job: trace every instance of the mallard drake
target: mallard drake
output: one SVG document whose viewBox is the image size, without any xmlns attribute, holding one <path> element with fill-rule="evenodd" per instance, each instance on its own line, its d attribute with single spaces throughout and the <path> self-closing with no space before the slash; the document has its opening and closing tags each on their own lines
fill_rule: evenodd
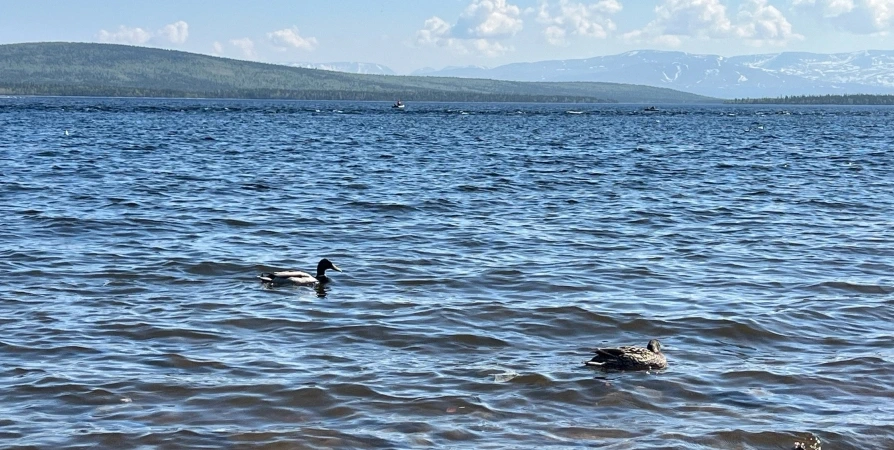
<svg viewBox="0 0 894 450">
<path fill-rule="evenodd" d="M 280 285 L 290 283 L 302 285 L 307 285 L 320 283 L 321 284 L 328 282 L 330 278 L 325 275 L 326 270 L 331 269 L 341 272 L 341 269 L 324 257 L 317 265 L 316 276 L 313 276 L 308 273 L 301 271 L 282 271 L 267 273 L 263 273 L 257 277 L 263 282 Z"/>
<path fill-rule="evenodd" d="M 626 346 L 617 348 L 597 348 L 595 351 L 596 355 L 589 361 L 584 362 L 585 365 L 601 367 L 605 369 L 624 370 L 639 370 L 662 369 L 667 368 L 667 362 L 665 357 L 661 352 L 661 343 L 656 339 L 651 339 L 645 347 Z"/>
</svg>

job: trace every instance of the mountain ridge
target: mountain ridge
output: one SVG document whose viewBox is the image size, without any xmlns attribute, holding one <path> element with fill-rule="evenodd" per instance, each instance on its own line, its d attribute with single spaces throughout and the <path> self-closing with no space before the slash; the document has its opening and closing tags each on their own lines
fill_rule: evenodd
<svg viewBox="0 0 894 450">
<path fill-rule="evenodd" d="M 416 71 L 416 75 L 486 78 L 517 81 L 557 81 L 624 82 L 657 87 L 665 87 L 717 98 L 761 97 L 857 93 L 866 94 L 894 94 L 894 51 L 873 50 L 839 53 L 786 52 L 725 57 L 717 55 L 655 50 L 636 50 L 613 55 L 599 56 L 591 58 L 512 63 L 491 68 L 461 67 Z"/>
<path fill-rule="evenodd" d="M 525 82 L 437 77 L 365 75 L 238 60 L 173 50 L 112 44 L 51 42 L 0 45 L 0 95 L 64 95 L 253 98 L 322 100 L 350 100 L 459 101 L 679 103 L 716 102 L 720 100 L 669 89 L 621 83 L 581 83 Z"/>
</svg>

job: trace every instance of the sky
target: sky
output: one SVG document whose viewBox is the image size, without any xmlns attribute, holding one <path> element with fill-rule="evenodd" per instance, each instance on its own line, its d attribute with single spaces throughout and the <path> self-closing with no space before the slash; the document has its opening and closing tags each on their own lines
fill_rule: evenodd
<svg viewBox="0 0 894 450">
<path fill-rule="evenodd" d="M 0 0 L 0 44 L 53 41 L 114 43 L 163 48 L 270 63 L 296 63 L 365 62 L 385 65 L 400 75 L 419 69 L 469 65 L 491 67 L 516 62 L 587 58 L 647 49 L 727 56 L 788 51 L 828 53 L 894 49 L 894 0 L 381 0 L 280 0 L 199 2 L 186 0 L 121 1 L 101 0 Z"/>
</svg>

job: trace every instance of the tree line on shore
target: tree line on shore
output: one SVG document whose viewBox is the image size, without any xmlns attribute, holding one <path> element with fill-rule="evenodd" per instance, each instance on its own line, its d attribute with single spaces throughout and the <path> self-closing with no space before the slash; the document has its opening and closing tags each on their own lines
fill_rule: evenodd
<svg viewBox="0 0 894 450">
<path fill-rule="evenodd" d="M 782 104 L 805 105 L 894 105 L 894 95 L 852 94 L 843 94 L 839 95 L 831 94 L 826 95 L 811 95 L 789 96 L 770 98 L 750 98 L 736 99 L 728 101 L 725 103 L 740 104 Z"/>
<path fill-rule="evenodd" d="M 524 102 L 547 103 L 616 103 L 612 100 L 592 97 L 561 95 L 541 95 L 502 93 L 469 93 L 428 90 L 381 92 L 335 90 L 307 90 L 265 89 L 228 89 L 186 90 L 78 85 L 61 85 L 30 83 L 0 83 L 0 95 L 55 96 L 145 97 L 180 98 L 231 98 L 254 99 L 311 100 L 392 101 L 399 98 L 405 101 L 482 102 Z"/>
</svg>

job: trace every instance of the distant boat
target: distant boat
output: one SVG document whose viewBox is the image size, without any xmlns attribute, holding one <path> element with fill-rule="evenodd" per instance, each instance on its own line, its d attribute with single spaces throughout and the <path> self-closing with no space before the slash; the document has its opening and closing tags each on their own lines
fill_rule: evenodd
<svg viewBox="0 0 894 450">
<path fill-rule="evenodd" d="M 650 107 L 644 108 L 645 113 L 646 112 L 657 112 L 659 111 L 657 107 L 653 106 L 648 106 Z"/>
<path fill-rule="evenodd" d="M 399 109 L 403 109 L 405 108 L 405 104 L 400 101 L 402 100 L 397 100 L 392 106 L 392 108 Z"/>
</svg>

